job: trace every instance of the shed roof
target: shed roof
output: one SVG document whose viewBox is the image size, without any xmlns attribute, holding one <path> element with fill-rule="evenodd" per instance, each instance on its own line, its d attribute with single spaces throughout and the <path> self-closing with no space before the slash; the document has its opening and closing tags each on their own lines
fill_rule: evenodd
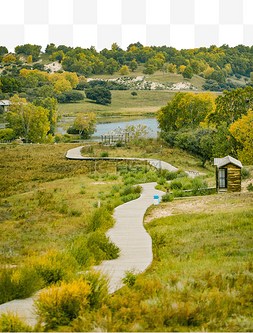
<svg viewBox="0 0 253 333">
<path fill-rule="evenodd" d="M 112 136 L 123 135 L 127 133 L 128 132 L 120 127 L 116 128 L 115 130 L 111 130 L 106 133 L 103 134 L 103 136 Z"/>
<path fill-rule="evenodd" d="M 223 158 L 214 158 L 214 165 L 216 165 L 218 169 L 219 168 L 228 164 L 231 163 L 241 168 L 243 167 L 240 161 L 228 155 L 229 156 L 227 156 Z"/>
</svg>

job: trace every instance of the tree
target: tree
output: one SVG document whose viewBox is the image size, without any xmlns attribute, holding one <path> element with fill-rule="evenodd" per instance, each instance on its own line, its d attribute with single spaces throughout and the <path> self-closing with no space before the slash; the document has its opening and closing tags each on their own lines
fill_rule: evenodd
<svg viewBox="0 0 253 333">
<path fill-rule="evenodd" d="M 208 115 L 207 119 L 209 123 L 216 124 L 214 125 L 218 126 L 224 122 L 226 122 L 228 126 L 235 121 L 236 121 L 242 117 L 242 115 L 246 115 L 249 109 L 253 107 L 253 89 L 250 85 L 243 89 L 242 88 L 234 89 L 229 92 L 227 91 L 223 91 L 223 95 L 217 97 L 215 101 L 216 107 L 214 111 Z"/>
<path fill-rule="evenodd" d="M 199 126 L 201 122 L 204 122 L 208 114 L 214 110 L 215 104 L 214 105 L 215 98 L 213 94 L 207 93 L 201 93 L 197 95 L 193 93 L 185 93 L 177 92 L 173 97 L 170 102 L 167 103 L 167 106 L 163 107 L 158 111 L 157 118 L 161 130 L 166 132 L 173 131 L 177 131 L 182 128 L 191 126 L 192 127 Z"/>
<path fill-rule="evenodd" d="M 81 93 L 80 92 L 71 90 L 72 91 L 67 91 L 60 94 L 61 95 L 56 95 L 57 99 L 59 103 L 71 103 L 76 102 L 82 100 L 84 100 L 84 95 Z"/>
<path fill-rule="evenodd" d="M 85 90 L 86 97 L 89 99 L 93 100 L 98 104 L 100 104 L 104 105 L 111 104 L 111 94 L 110 90 L 102 87 L 94 87 L 94 88 L 87 90 Z"/>
<path fill-rule="evenodd" d="M 144 65 L 143 73 L 146 74 L 147 74 L 151 75 L 155 73 L 156 70 L 157 72 L 158 66 L 157 68 L 157 63 L 155 59 L 152 58 L 148 60 Z"/>
<path fill-rule="evenodd" d="M 187 67 L 186 65 L 186 67 L 182 73 L 183 77 L 186 78 L 191 79 L 193 76 L 193 71 L 192 67 L 188 65 Z"/>
<path fill-rule="evenodd" d="M 4 93 L 21 92 L 22 90 L 22 83 L 18 80 L 13 78 L 1 77 L 0 80 L 0 91 L 2 91 Z"/>
<path fill-rule="evenodd" d="M 4 58 L 3 56 L 2 62 L 15 62 L 16 61 L 16 57 L 14 55 L 10 54 L 6 55 Z"/>
<path fill-rule="evenodd" d="M 131 91 L 131 95 L 134 96 L 132 97 L 137 96 L 137 92 L 133 91 L 132 93 Z"/>
<path fill-rule="evenodd" d="M 242 118 L 237 120 L 231 125 L 229 130 L 233 137 L 240 143 L 242 147 L 241 148 L 237 150 L 239 159 L 241 159 L 242 163 L 249 164 L 247 165 L 252 165 L 253 163 L 253 111 L 249 110 L 247 114 L 248 115 L 242 115 Z"/>
<path fill-rule="evenodd" d="M 177 66 L 171 63 L 169 65 L 168 63 L 167 70 L 168 72 L 172 73 L 176 73 L 177 71 Z M 184 68 L 186 67 L 185 65 Z"/>
<path fill-rule="evenodd" d="M 54 91 L 56 94 L 60 94 L 65 91 L 68 91 L 72 90 L 71 83 L 65 79 L 64 78 L 60 80 L 54 82 Z"/>
<path fill-rule="evenodd" d="M 130 62 L 129 66 L 132 72 L 133 72 L 138 68 L 138 64 L 136 60 L 134 59 Z"/>
<path fill-rule="evenodd" d="M 0 55 L 3 55 L 8 53 L 8 49 L 4 46 L 0 46 Z"/>
<path fill-rule="evenodd" d="M 68 133 L 71 134 L 75 134 L 75 132 L 78 132 L 79 135 L 81 135 L 81 137 L 86 139 L 90 137 L 96 130 L 96 117 L 94 113 L 92 112 L 91 112 L 87 114 L 78 114 L 76 118 L 72 127 L 68 129 Z"/>
<path fill-rule="evenodd" d="M 129 74 L 129 69 L 127 65 L 123 65 L 120 70 L 120 74 L 122 75 L 126 75 Z"/>
<path fill-rule="evenodd" d="M 54 135 L 57 121 L 58 119 L 58 108 L 57 99 L 48 97 L 43 100 L 41 99 L 35 99 L 32 103 L 36 106 L 40 106 L 49 111 L 48 114 L 48 119 L 50 124 L 50 128 L 48 133 Z"/>
<path fill-rule="evenodd" d="M 108 60 L 106 64 L 106 68 L 105 68 L 107 72 L 108 73 L 112 75 L 113 73 L 117 71 L 118 67 L 118 62 L 112 58 L 108 59 Z"/>
<path fill-rule="evenodd" d="M 30 141 L 37 142 L 43 142 L 50 128 L 50 124 L 48 118 L 49 110 L 46 109 L 40 106 L 36 106 L 32 104 L 26 102 L 26 99 L 20 98 L 16 95 L 9 99 L 11 103 L 6 118 L 9 124 L 8 126 L 14 130 L 16 138 L 18 136 L 23 137 Z"/>
<path fill-rule="evenodd" d="M 145 138 L 151 131 L 152 133 L 152 129 L 146 126 L 146 125 L 139 124 L 137 125 L 127 125 L 126 128 L 126 132 L 128 132 L 130 137 L 131 138 L 137 140 L 142 139 L 140 138 Z"/>
<path fill-rule="evenodd" d="M 29 64 L 33 62 L 32 55 L 29 55 L 27 59 L 27 63 Z"/>
</svg>

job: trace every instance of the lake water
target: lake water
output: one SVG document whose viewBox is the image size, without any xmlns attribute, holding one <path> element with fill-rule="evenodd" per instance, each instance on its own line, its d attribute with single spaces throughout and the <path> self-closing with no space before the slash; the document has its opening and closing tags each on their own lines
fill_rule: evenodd
<svg viewBox="0 0 253 333">
<path fill-rule="evenodd" d="M 116 128 L 120 127 L 123 129 L 125 129 L 127 125 L 133 125 L 135 126 L 139 124 L 144 125 L 145 125 L 152 130 L 149 131 L 148 137 L 155 138 L 157 138 L 158 124 L 156 118 L 144 118 L 146 119 L 141 119 L 125 122 L 117 122 L 111 123 L 97 124 L 97 131 L 91 136 L 94 137 L 99 137 L 104 134 L 111 130 L 115 130 Z M 61 134 L 65 134 L 66 130 L 62 127 L 57 127 L 56 132 Z"/>
<path fill-rule="evenodd" d="M 94 137 L 99 137 L 104 134 L 111 130 L 115 130 L 116 128 L 120 127 L 123 129 L 125 129 L 127 125 L 133 125 L 135 126 L 139 124 L 144 125 L 151 129 L 148 136 L 154 138 L 158 137 L 157 136 L 158 124 L 156 119 L 154 118 L 149 118 L 145 119 L 141 119 L 125 122 L 108 123 L 102 124 L 98 124 L 97 127 L 97 132 L 96 132 L 91 136 Z"/>
</svg>

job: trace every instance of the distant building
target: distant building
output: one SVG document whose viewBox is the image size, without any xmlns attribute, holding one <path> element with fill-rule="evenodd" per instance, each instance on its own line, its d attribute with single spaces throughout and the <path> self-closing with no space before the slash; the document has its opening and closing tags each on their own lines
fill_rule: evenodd
<svg viewBox="0 0 253 333">
<path fill-rule="evenodd" d="M 8 100 L 0 100 L 0 108 L 3 109 L 3 112 L 7 112 L 9 109 L 10 101 Z"/>
<path fill-rule="evenodd" d="M 223 158 L 215 158 L 214 160 L 214 164 L 216 167 L 216 188 L 217 192 L 223 191 L 234 192 L 240 192 L 241 190 L 241 172 L 242 166 L 241 162 L 232 157 L 228 155 L 229 156 L 227 156 Z"/>
</svg>

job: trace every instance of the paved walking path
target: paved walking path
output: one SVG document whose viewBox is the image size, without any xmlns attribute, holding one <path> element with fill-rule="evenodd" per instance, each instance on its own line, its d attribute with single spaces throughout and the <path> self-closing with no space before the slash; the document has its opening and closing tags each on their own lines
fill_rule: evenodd
<svg viewBox="0 0 253 333">
<path fill-rule="evenodd" d="M 169 172 L 174 172 L 178 170 L 177 168 L 166 162 L 159 160 L 154 159 L 136 158 L 116 157 L 85 157 L 81 155 L 81 150 L 83 146 L 72 149 L 70 149 L 67 153 L 66 158 L 70 159 L 81 160 L 95 160 L 93 161 L 100 160 L 119 160 L 146 161 L 157 168 L 165 169 L 171 171 Z"/>
<path fill-rule="evenodd" d="M 151 263 L 153 258 L 152 247 L 152 239 L 143 226 L 143 217 L 147 208 L 154 203 L 154 195 L 158 195 L 160 199 L 164 192 L 153 189 L 158 183 L 148 183 L 146 184 L 141 184 L 143 190 L 140 198 L 126 203 L 115 208 L 114 217 L 116 221 L 114 227 L 107 232 L 107 234 L 112 242 L 120 248 L 120 256 L 116 259 L 103 261 L 101 265 L 96 267 L 98 269 L 109 276 L 110 280 L 109 287 L 109 292 L 114 292 L 123 286 L 122 279 L 125 275 L 125 271 L 134 271 L 134 273 L 140 273 L 146 270 Z"/>
<path fill-rule="evenodd" d="M 114 217 L 116 221 L 114 227 L 107 232 L 112 242 L 120 248 L 120 255 L 118 259 L 104 261 L 99 265 L 94 268 L 108 274 L 110 279 L 109 286 L 110 294 L 123 286 L 122 279 L 125 275 L 126 271 L 134 270 L 135 273 L 142 273 L 151 263 L 153 258 L 152 249 L 152 240 L 143 226 L 143 217 L 146 210 L 154 201 L 154 195 L 160 196 L 165 192 L 155 190 L 156 183 L 142 184 L 143 190 L 140 198 L 129 202 L 115 208 Z M 27 324 L 33 326 L 37 323 L 37 318 L 33 310 L 33 297 L 22 300 L 16 300 L 0 305 L 0 314 L 10 311 L 18 314 L 26 320 Z M 69 150 L 66 157 L 70 159 L 89 159 L 81 156 L 80 150 L 82 146 L 74 149 Z M 154 160 L 147 160 L 156 167 L 158 162 L 161 168 L 167 169 L 171 171 L 176 171 L 177 169 L 167 163 Z M 123 159 L 121 158 L 110 158 L 113 159 Z"/>
</svg>

